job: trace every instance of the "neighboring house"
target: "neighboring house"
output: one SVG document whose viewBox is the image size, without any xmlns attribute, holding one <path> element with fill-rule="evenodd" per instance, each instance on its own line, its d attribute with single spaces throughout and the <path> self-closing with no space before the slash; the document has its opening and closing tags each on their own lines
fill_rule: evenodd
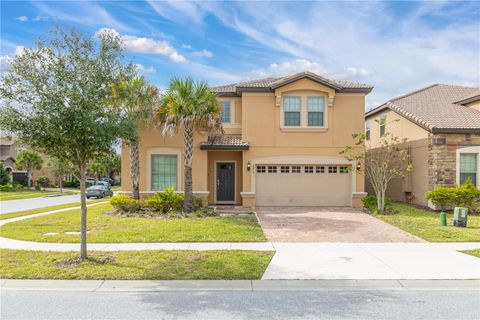
<svg viewBox="0 0 480 320">
<path fill-rule="evenodd" d="M 26 175 L 26 171 L 20 170 L 16 167 L 16 160 L 17 154 L 26 148 L 13 138 L 5 137 L 0 137 L 0 162 L 11 176 L 12 180 L 16 182 L 25 182 L 26 184 L 27 179 Z M 47 165 L 48 161 L 48 157 L 42 155 L 44 162 L 40 170 L 35 170 L 32 175 L 33 181 L 37 180 L 40 176 L 48 176 L 52 182 L 53 177 L 48 170 Z"/>
<path fill-rule="evenodd" d="M 363 131 L 363 119 L 366 95 L 372 90 L 372 86 L 345 81 L 334 81 L 309 72 L 303 72 L 291 76 L 244 82 L 214 88 L 223 107 L 222 118 L 225 135 L 209 136 L 198 132 L 195 136 L 193 172 L 193 189 L 195 194 L 207 197 L 210 204 L 233 204 L 247 206 L 360 206 L 364 190 L 364 178 L 356 172 L 352 173 L 349 168 L 358 164 L 347 161 L 340 153 L 346 145 L 354 145 L 352 134 Z M 183 141 L 181 132 L 173 137 L 163 137 L 159 130 L 149 129 L 140 132 L 140 190 L 143 195 L 172 186 L 178 191 L 183 191 Z M 122 191 L 131 191 L 128 150 L 124 145 L 122 152 Z"/>
<path fill-rule="evenodd" d="M 381 136 L 384 132 L 389 132 L 400 138 L 408 138 L 404 146 L 409 149 L 414 170 L 402 179 L 394 179 L 387 190 L 387 195 L 397 201 L 402 201 L 422 205 L 428 204 L 424 197 L 426 192 L 440 186 L 452 186 L 456 183 L 462 185 L 469 177 L 480 188 L 480 89 L 452 85 L 436 84 L 393 99 L 370 111 L 365 114 L 365 122 L 366 134 L 373 149 L 378 144 Z M 367 181 L 366 190 L 373 195 L 373 190 Z"/>
</svg>

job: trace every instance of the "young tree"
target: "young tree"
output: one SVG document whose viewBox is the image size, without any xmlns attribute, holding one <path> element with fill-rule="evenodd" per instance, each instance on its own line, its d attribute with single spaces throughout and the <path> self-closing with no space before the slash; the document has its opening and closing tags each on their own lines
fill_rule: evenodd
<svg viewBox="0 0 480 320">
<path fill-rule="evenodd" d="M 94 177 L 95 181 L 99 181 L 97 180 L 103 175 L 107 174 L 107 163 L 106 163 L 103 161 L 99 160 L 98 162 L 98 160 L 93 162 L 88 166 L 87 173 L 90 175 Z"/>
<path fill-rule="evenodd" d="M 112 145 L 118 138 L 119 115 L 107 106 L 111 96 L 111 84 L 115 83 L 119 74 L 123 73 L 121 45 L 119 36 L 107 31 L 98 35 L 96 39 L 82 35 L 73 30 L 66 33 L 58 28 L 51 33 L 51 38 L 47 41 L 38 40 L 36 48 L 28 48 L 14 58 L 7 73 L 3 75 L 0 85 L 0 97 L 5 103 L 0 113 L 0 126 L 16 135 L 29 145 L 52 157 L 71 163 L 79 173 L 81 194 L 81 243 L 80 256 L 81 260 L 87 259 L 87 212 L 85 190 L 87 165 L 90 161 L 110 151 Z"/>
<path fill-rule="evenodd" d="M 32 182 L 32 175 L 34 170 L 39 170 L 42 168 L 43 160 L 41 156 L 36 152 L 32 150 L 23 150 L 17 154 L 16 161 L 16 166 L 18 169 L 27 171 L 27 184 L 30 189 Z"/>
<path fill-rule="evenodd" d="M 130 169 L 130 174 L 132 185 L 133 198 L 137 200 L 140 199 L 139 184 L 140 176 L 139 153 L 139 131 L 142 126 L 147 126 L 152 123 L 153 116 L 155 107 L 158 101 L 158 91 L 156 87 L 149 84 L 144 78 L 131 73 L 119 82 L 112 86 L 113 95 L 112 106 L 122 113 L 122 137 L 129 147 Z"/>
<path fill-rule="evenodd" d="M 194 134 L 196 130 L 205 130 L 211 132 L 218 131 L 222 131 L 220 116 L 220 106 L 215 92 L 209 88 L 205 82 L 195 82 L 191 78 L 181 79 L 174 78 L 170 83 L 168 91 L 162 98 L 161 106 L 158 112 L 158 120 L 163 126 L 163 135 L 170 136 L 176 134 L 179 128 L 183 128 L 184 140 L 184 184 L 185 199 L 184 202 L 184 210 L 190 213 L 193 209 L 192 171 L 193 153 L 193 144 Z"/>
<path fill-rule="evenodd" d="M 60 159 L 56 157 L 53 157 L 49 159 L 48 164 L 48 168 L 49 170 L 55 178 L 59 185 L 60 191 L 61 192 L 62 192 L 63 184 L 63 180 L 66 175 L 73 173 L 73 171 L 72 167 L 67 161 L 63 160 Z"/>
<path fill-rule="evenodd" d="M 385 133 L 380 139 L 378 146 L 371 146 L 365 143 L 365 134 L 362 133 L 353 135 L 357 146 L 346 146 L 342 152 L 348 160 L 363 163 L 363 170 L 366 177 L 371 184 L 375 192 L 377 200 L 377 208 L 380 212 L 384 212 L 385 208 L 385 195 L 389 183 L 393 178 L 404 177 L 408 172 L 412 170 L 410 155 L 407 148 L 402 147 L 401 144 L 406 142 L 406 139 L 400 139 L 390 133 Z"/>
</svg>

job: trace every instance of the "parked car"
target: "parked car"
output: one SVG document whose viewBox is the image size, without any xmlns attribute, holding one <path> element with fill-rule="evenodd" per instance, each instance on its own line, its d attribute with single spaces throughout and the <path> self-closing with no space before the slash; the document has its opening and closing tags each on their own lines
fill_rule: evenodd
<svg viewBox="0 0 480 320">
<path fill-rule="evenodd" d="M 113 193 L 109 186 L 99 185 L 95 185 L 88 188 L 86 194 L 87 199 L 92 198 L 90 197 L 100 198 L 109 197 L 113 196 Z"/>
<path fill-rule="evenodd" d="M 87 178 L 86 181 L 86 186 L 92 186 L 96 185 L 96 182 L 94 178 Z"/>
<path fill-rule="evenodd" d="M 110 178 L 106 177 L 102 178 L 100 178 L 100 181 L 108 182 L 110 185 L 111 186 L 115 185 L 114 184 L 114 180 Z"/>
<path fill-rule="evenodd" d="M 101 185 L 109 187 L 112 185 L 108 182 L 106 181 L 97 181 L 96 185 Z"/>
</svg>

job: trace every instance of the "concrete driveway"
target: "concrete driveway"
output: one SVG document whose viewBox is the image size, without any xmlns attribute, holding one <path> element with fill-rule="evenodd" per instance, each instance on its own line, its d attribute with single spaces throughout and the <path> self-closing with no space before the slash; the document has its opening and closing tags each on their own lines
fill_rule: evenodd
<svg viewBox="0 0 480 320">
<path fill-rule="evenodd" d="M 399 229 L 357 209 L 346 207 L 258 207 L 256 210 L 261 225 L 268 240 L 274 242 L 347 242 L 376 243 L 399 242 L 426 242 L 419 238 Z"/>
</svg>

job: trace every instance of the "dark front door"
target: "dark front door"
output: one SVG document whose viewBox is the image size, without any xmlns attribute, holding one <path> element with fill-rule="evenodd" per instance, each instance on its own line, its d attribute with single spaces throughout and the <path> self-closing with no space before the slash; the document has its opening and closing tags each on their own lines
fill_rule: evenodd
<svg viewBox="0 0 480 320">
<path fill-rule="evenodd" d="M 229 162 L 217 162 L 216 165 L 216 201 L 220 203 L 223 202 L 227 203 L 235 201 L 235 163 Z"/>
</svg>

